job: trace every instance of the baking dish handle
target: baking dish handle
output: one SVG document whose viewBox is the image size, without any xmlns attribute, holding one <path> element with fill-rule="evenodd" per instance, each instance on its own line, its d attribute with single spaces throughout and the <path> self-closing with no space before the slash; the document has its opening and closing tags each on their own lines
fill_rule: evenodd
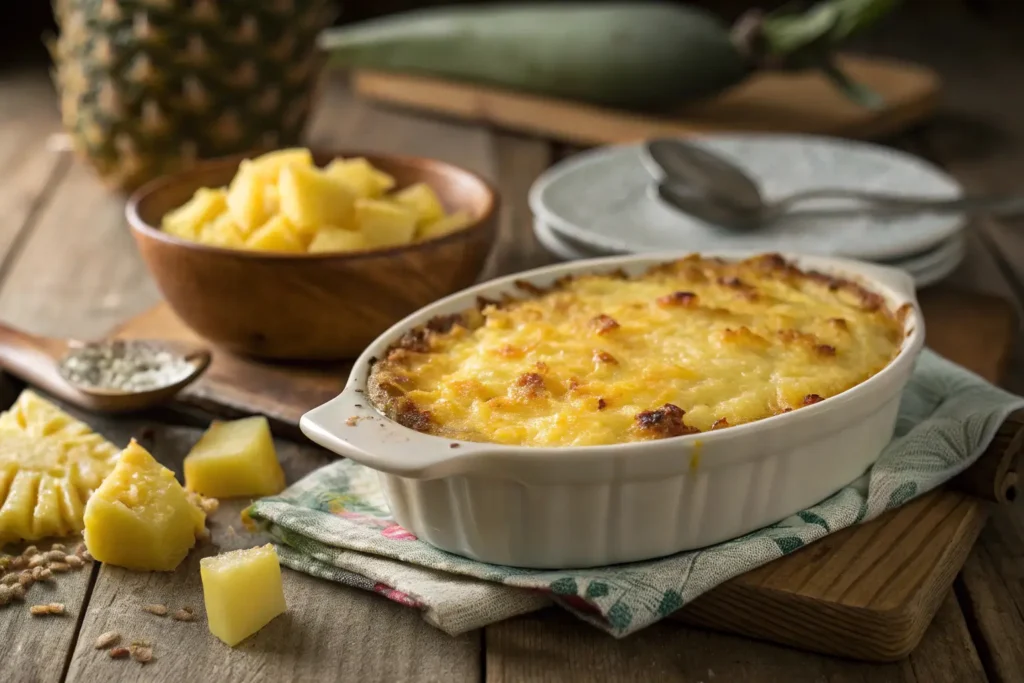
<svg viewBox="0 0 1024 683">
<path fill-rule="evenodd" d="M 389 419 L 378 413 L 358 389 L 347 388 L 339 396 L 304 414 L 300 419 L 300 430 L 313 442 L 337 454 L 383 472 L 416 479 L 432 479 L 468 473 L 485 453 L 494 449 L 488 444 L 453 440 L 414 431 Z"/>
</svg>

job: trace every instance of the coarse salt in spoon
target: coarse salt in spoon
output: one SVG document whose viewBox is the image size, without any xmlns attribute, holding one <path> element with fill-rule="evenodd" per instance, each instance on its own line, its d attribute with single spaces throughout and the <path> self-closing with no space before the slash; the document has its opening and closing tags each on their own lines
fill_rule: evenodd
<svg viewBox="0 0 1024 683">
<path fill-rule="evenodd" d="M 47 338 L 0 325 L 0 367 L 57 398 L 87 410 L 99 412 L 119 413 L 140 410 L 166 402 L 205 371 L 212 358 L 210 351 L 191 343 L 168 340 L 138 340 L 116 339 L 88 342 Z"/>
</svg>

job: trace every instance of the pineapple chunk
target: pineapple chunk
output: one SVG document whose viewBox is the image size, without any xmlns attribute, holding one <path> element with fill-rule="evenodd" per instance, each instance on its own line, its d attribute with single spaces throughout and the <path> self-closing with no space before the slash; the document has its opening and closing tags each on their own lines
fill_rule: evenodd
<svg viewBox="0 0 1024 683">
<path fill-rule="evenodd" d="M 407 244 L 412 241 L 416 231 L 417 215 L 408 209 L 387 201 L 360 198 L 355 201 L 355 221 L 370 247 L 387 247 Z"/>
<path fill-rule="evenodd" d="M 391 197 L 394 202 L 416 213 L 420 223 L 427 223 L 439 220 L 444 217 L 445 213 L 443 206 L 433 189 L 425 183 L 420 182 L 409 186 L 394 193 Z"/>
<path fill-rule="evenodd" d="M 280 565 L 276 551 L 272 545 L 233 551 L 203 559 L 199 562 L 209 631 L 232 648 L 258 631 L 287 609 L 284 594 Z"/>
<path fill-rule="evenodd" d="M 283 169 L 288 166 L 297 166 L 307 168 L 313 167 L 313 160 L 310 150 L 302 148 L 287 148 L 266 153 L 252 160 L 252 167 L 267 183 L 276 184 Z"/>
<path fill-rule="evenodd" d="M 346 160 L 336 159 L 325 167 L 324 172 L 343 183 L 347 187 L 358 197 L 371 198 L 378 198 L 395 186 L 395 180 L 392 176 L 377 169 L 364 158 L 359 157 Z"/>
<path fill-rule="evenodd" d="M 21 540 L 34 540 L 51 536 L 64 536 L 83 529 L 83 513 L 86 502 L 103 480 L 114 468 L 119 449 L 91 430 L 89 426 L 69 416 L 31 391 L 25 389 L 11 408 L 0 416 L 0 545 Z"/>
<path fill-rule="evenodd" d="M 354 194 L 342 183 L 318 169 L 295 166 L 287 166 L 282 170 L 278 186 L 281 211 L 300 231 L 311 234 L 324 225 L 349 226 L 352 221 Z"/>
<path fill-rule="evenodd" d="M 418 239 L 423 240 L 431 239 L 445 235 L 467 227 L 472 222 L 472 218 L 468 212 L 460 210 L 436 220 L 421 226 L 418 230 Z"/>
<path fill-rule="evenodd" d="M 199 188 L 187 203 L 165 215 L 162 220 L 162 227 L 164 231 L 183 239 L 196 240 L 203 225 L 222 213 L 227 209 L 226 192 L 222 189 Z"/>
<path fill-rule="evenodd" d="M 283 215 L 277 215 L 272 218 L 248 237 L 245 245 L 252 249 L 263 251 L 292 252 L 303 252 L 305 248 L 303 241 L 299 236 L 294 226 Z"/>
<path fill-rule="evenodd" d="M 240 165 L 227 193 L 227 204 L 228 210 L 236 225 L 247 235 L 264 223 L 270 216 L 267 211 L 263 191 L 265 182 L 252 163 L 244 160 Z"/>
<path fill-rule="evenodd" d="M 264 200 L 265 210 L 268 216 L 272 216 L 280 212 L 280 200 L 277 186 L 273 184 L 269 184 L 264 187 Z"/>
<path fill-rule="evenodd" d="M 116 466 L 90 498 L 84 513 L 84 540 L 89 551 L 98 561 L 136 570 L 173 571 L 194 545 L 197 536 L 205 534 L 205 514 L 192 502 L 171 471 L 161 465 L 144 449 L 134 439 L 121 454 Z"/>
<path fill-rule="evenodd" d="M 368 244 L 366 238 L 361 232 L 341 229 L 331 226 L 326 226 L 318 230 L 308 248 L 309 252 L 313 253 L 354 251 L 367 248 Z"/>
<path fill-rule="evenodd" d="M 229 422 L 214 422 L 195 445 L 184 461 L 185 489 L 215 498 L 267 496 L 281 492 L 285 485 L 284 473 L 278 461 L 267 418 L 260 416 Z"/>
<path fill-rule="evenodd" d="M 245 237 L 243 232 L 235 222 L 230 213 L 224 213 L 205 225 L 199 235 L 199 242 L 213 246 L 239 248 L 245 248 Z"/>
</svg>

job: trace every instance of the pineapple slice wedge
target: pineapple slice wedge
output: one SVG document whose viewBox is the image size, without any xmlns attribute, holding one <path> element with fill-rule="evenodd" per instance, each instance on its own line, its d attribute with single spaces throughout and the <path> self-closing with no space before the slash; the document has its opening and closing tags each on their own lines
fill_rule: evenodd
<svg viewBox="0 0 1024 683">
<path fill-rule="evenodd" d="M 341 227 L 348 227 L 352 221 L 355 194 L 341 182 L 319 169 L 296 166 L 286 166 L 281 173 L 278 186 L 281 213 L 301 232 L 311 235 L 323 225 L 333 225 Z"/>
<path fill-rule="evenodd" d="M 314 165 L 312 155 L 309 149 L 301 148 L 287 148 L 266 153 L 252 160 L 252 169 L 268 183 L 274 184 L 278 182 L 281 171 L 288 166 L 297 166 L 311 169 Z"/>
<path fill-rule="evenodd" d="M 305 251 L 304 241 L 299 235 L 297 230 L 288 219 L 281 215 L 276 215 L 247 238 L 246 246 L 251 249 L 263 251 L 292 252 L 296 253 Z"/>
<path fill-rule="evenodd" d="M 244 232 L 235 222 L 230 213 L 224 213 L 205 225 L 199 235 L 199 241 L 204 244 L 215 246 L 237 248 L 244 248 L 246 243 Z"/>
<path fill-rule="evenodd" d="M 307 250 L 311 253 L 344 252 L 362 250 L 368 247 L 367 239 L 361 232 L 342 229 L 331 226 L 324 226 L 316 232 Z"/>
<path fill-rule="evenodd" d="M 412 242 L 416 231 L 417 219 L 416 213 L 402 206 L 387 201 L 361 198 L 355 201 L 355 221 L 369 246 L 374 247 L 387 247 L 403 245 Z"/>
<path fill-rule="evenodd" d="M 350 159 L 337 159 L 328 164 L 324 169 L 324 173 L 336 179 L 345 185 L 358 197 L 369 198 L 377 198 L 394 188 L 396 181 L 392 176 L 376 168 L 365 158 L 359 157 Z"/>
<path fill-rule="evenodd" d="M 421 182 L 413 184 L 394 193 L 390 197 L 394 202 L 414 212 L 418 217 L 420 225 L 439 220 L 444 217 L 445 211 L 443 206 L 434 190 L 425 183 Z"/>
<path fill-rule="evenodd" d="M 472 223 L 472 217 L 468 212 L 460 210 L 441 218 L 425 224 L 418 228 L 416 237 L 420 240 L 427 240 L 446 235 L 466 227 Z"/>
<path fill-rule="evenodd" d="M 89 500 L 84 512 L 84 541 L 91 554 L 99 561 L 130 569 L 146 571 L 173 571 L 186 556 L 198 537 L 205 534 L 205 514 L 184 489 L 170 470 L 164 467 L 134 440 L 120 455 L 116 467 L 105 479 Z"/>
<path fill-rule="evenodd" d="M 12 408 L 0 416 L 0 546 L 10 542 L 35 540 L 52 536 L 65 536 L 82 530 L 84 509 L 89 498 L 115 466 L 119 449 L 91 430 L 89 426 L 71 417 L 30 390 L 24 390 Z"/>
<path fill-rule="evenodd" d="M 226 192 L 222 189 L 199 188 L 187 203 L 165 215 L 162 220 L 162 229 L 166 232 L 183 239 L 192 240 L 197 240 L 203 226 L 227 209 Z"/>
<path fill-rule="evenodd" d="M 226 198 L 227 208 L 234 222 L 241 230 L 245 236 L 267 221 L 270 215 L 267 211 L 267 206 L 264 196 L 265 181 L 256 168 L 253 162 L 242 161 L 237 172 L 230 185 Z"/>
</svg>

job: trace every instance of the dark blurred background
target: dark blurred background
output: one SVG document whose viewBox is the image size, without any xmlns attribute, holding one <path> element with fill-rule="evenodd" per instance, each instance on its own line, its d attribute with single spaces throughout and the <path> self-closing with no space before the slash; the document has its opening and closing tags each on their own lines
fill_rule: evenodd
<svg viewBox="0 0 1024 683">
<path fill-rule="evenodd" d="M 0 64 L 16 61 L 40 61 L 48 58 L 41 39 L 44 34 L 55 29 L 49 0 L 9 0 L 4 3 L 5 18 L 0 21 Z M 421 7 L 462 4 L 495 4 L 486 0 L 352 0 L 339 3 L 341 9 L 337 23 L 347 23 L 367 18 Z M 690 0 L 687 4 L 702 6 L 712 10 L 729 20 L 752 8 L 769 9 L 778 7 L 792 0 Z M 962 4 L 978 14 L 988 14 L 1000 5 L 1024 5 L 1024 0 L 902 0 L 907 7 L 926 12 L 943 5 Z M 187 0 L 179 0 L 184 7 L 192 4 Z M 261 0 L 233 0 L 257 2 Z"/>
</svg>

